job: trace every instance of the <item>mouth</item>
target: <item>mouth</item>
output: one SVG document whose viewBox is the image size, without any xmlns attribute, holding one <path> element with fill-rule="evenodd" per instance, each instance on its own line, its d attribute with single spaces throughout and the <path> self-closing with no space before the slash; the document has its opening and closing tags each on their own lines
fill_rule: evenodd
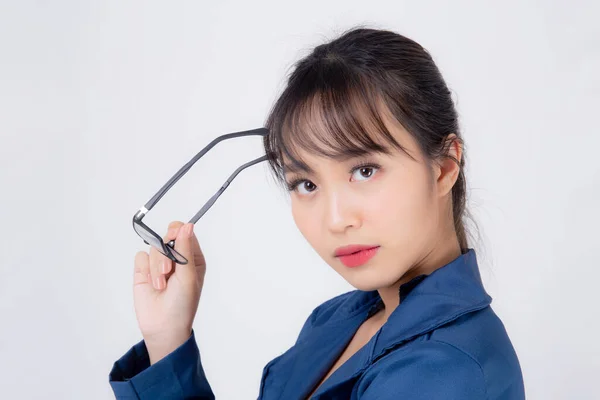
<svg viewBox="0 0 600 400">
<path fill-rule="evenodd" d="M 339 259 L 344 265 L 351 268 L 360 266 L 364 264 L 368 261 L 375 256 L 380 246 L 375 245 L 375 246 L 354 245 L 341 248 L 338 248 L 335 252 L 335 257 Z"/>
</svg>

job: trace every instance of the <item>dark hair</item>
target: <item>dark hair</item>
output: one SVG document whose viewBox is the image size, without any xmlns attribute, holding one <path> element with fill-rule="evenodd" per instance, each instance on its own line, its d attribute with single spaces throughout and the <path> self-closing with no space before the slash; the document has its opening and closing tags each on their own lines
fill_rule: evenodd
<svg viewBox="0 0 600 400">
<path fill-rule="evenodd" d="M 391 31 L 362 28 L 353 28 L 332 41 L 318 46 L 307 56 L 296 63 L 283 92 L 273 106 L 266 123 L 269 133 L 264 140 L 265 151 L 269 157 L 269 164 L 279 182 L 284 182 L 283 156 L 298 168 L 307 170 L 308 166 L 298 156 L 298 148 L 312 153 L 339 159 L 376 152 L 389 153 L 389 146 L 404 150 L 387 129 L 382 118 L 382 112 L 387 111 L 414 137 L 426 159 L 431 161 L 450 156 L 447 151 L 452 142 L 447 136 L 454 133 L 461 146 L 463 142 L 459 128 L 458 117 L 450 92 L 441 74 L 427 50 L 413 40 Z M 452 191 L 454 225 L 462 250 L 468 249 L 464 220 L 466 203 L 466 185 L 463 156 L 460 160 L 452 159 L 460 165 L 460 173 Z"/>
</svg>

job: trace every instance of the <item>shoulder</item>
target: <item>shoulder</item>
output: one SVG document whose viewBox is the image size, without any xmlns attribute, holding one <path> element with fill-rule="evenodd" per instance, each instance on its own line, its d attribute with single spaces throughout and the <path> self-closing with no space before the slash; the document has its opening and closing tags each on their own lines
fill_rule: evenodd
<svg viewBox="0 0 600 400">
<path fill-rule="evenodd" d="M 490 306 L 479 311 L 471 313 L 457 319 L 450 324 L 441 327 L 430 333 L 430 339 L 451 346 L 465 354 L 480 365 L 488 388 L 488 392 L 493 399 L 496 393 L 513 393 L 515 398 L 520 398 L 520 394 L 524 391 L 522 371 L 517 355 L 504 324 Z"/>
<path fill-rule="evenodd" d="M 511 341 L 503 323 L 490 306 L 482 310 L 462 316 L 454 321 L 435 330 L 429 335 L 432 340 L 449 344 L 462 351 L 483 365 L 494 365 L 494 369 L 519 369 L 518 359 Z"/>
<path fill-rule="evenodd" d="M 369 368 L 362 376 L 357 388 L 359 397 L 383 399 L 393 399 L 401 397 L 412 398 L 443 399 L 487 399 L 485 379 L 481 365 L 469 355 L 451 344 L 434 340 L 423 340 L 410 343 L 386 354 Z"/>
<path fill-rule="evenodd" d="M 369 367 L 361 379 L 360 390 L 375 393 L 383 387 L 394 387 L 393 393 L 411 398 L 477 399 L 494 398 L 524 399 L 523 377 L 517 356 L 502 322 L 490 307 L 460 317 L 425 334 L 391 349 Z"/>
</svg>

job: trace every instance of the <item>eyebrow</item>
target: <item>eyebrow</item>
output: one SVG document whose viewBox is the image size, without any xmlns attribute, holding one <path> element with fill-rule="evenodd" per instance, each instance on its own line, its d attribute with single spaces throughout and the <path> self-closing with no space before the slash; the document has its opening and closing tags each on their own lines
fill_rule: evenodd
<svg viewBox="0 0 600 400">
<path fill-rule="evenodd" d="M 360 152 L 354 153 L 344 153 L 330 157 L 339 162 L 346 162 L 355 159 L 359 158 L 373 155 L 378 154 L 385 154 L 384 151 L 369 150 L 365 150 Z M 294 162 L 291 164 L 283 164 L 283 170 L 284 174 L 289 173 L 294 173 L 303 172 L 309 174 L 314 174 L 314 170 L 310 166 L 300 161 L 298 162 Z"/>
<path fill-rule="evenodd" d="M 314 173 L 313 169 L 311 168 L 307 165 L 303 163 L 296 163 L 292 164 L 289 164 L 283 165 L 283 172 L 284 174 L 302 172 L 312 174 Z"/>
</svg>

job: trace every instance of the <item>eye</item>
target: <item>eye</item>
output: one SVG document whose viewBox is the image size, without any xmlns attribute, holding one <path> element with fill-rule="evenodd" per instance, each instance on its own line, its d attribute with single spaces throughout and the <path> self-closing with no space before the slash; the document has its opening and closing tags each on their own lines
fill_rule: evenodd
<svg viewBox="0 0 600 400">
<path fill-rule="evenodd" d="M 303 180 L 296 188 L 296 189 L 300 194 L 304 194 L 308 194 L 313 191 L 316 190 L 316 185 L 310 181 L 307 180 Z M 305 192 L 303 193 L 303 189 Z"/>
<path fill-rule="evenodd" d="M 300 194 L 308 194 L 316 190 L 316 185 L 312 182 L 308 180 L 304 179 L 298 179 L 290 183 L 288 183 L 288 190 L 291 191 L 296 191 Z"/>
<path fill-rule="evenodd" d="M 361 181 L 366 180 L 370 178 L 378 171 L 380 167 L 376 165 L 369 164 L 367 165 L 361 165 L 357 166 L 352 169 L 352 180 Z"/>
</svg>

